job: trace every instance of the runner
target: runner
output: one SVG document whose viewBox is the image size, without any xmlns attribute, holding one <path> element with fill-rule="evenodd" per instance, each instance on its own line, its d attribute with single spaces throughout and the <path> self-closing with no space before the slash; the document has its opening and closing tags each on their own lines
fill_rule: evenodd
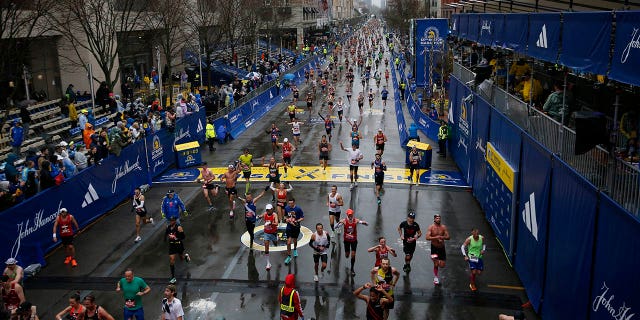
<svg viewBox="0 0 640 320">
<path fill-rule="evenodd" d="M 411 184 L 413 184 L 417 185 L 419 181 L 419 164 L 421 163 L 422 159 L 421 153 L 419 152 L 415 146 L 413 146 L 409 156 L 410 162 L 410 171 L 409 180 Z M 415 179 L 414 176 L 414 172 L 415 174 Z"/>
<path fill-rule="evenodd" d="M 329 153 L 332 149 L 332 145 L 327 140 L 327 136 L 323 134 L 321 141 L 318 146 L 318 150 L 320 165 L 321 166 L 323 170 L 323 174 L 327 173 L 326 172 L 327 164 L 329 157 Z M 328 136 L 331 137 L 331 135 Z"/>
<path fill-rule="evenodd" d="M 344 111 L 344 103 L 342 97 L 339 97 L 337 103 L 336 102 L 336 107 L 338 115 L 339 121 L 342 122 L 343 115 Z M 349 104 L 350 102 L 350 92 L 349 94 L 350 88 L 347 88 L 348 95 L 347 96 L 349 100 Z"/>
<path fill-rule="evenodd" d="M 296 118 L 296 109 L 295 100 L 292 100 L 290 104 L 287 107 L 287 111 L 291 122 L 292 121 Z"/>
<path fill-rule="evenodd" d="M 345 259 L 351 257 L 350 261 L 351 263 L 351 275 L 355 276 L 354 266 L 355 264 L 356 251 L 358 242 L 357 239 L 357 225 L 359 224 L 368 225 L 368 222 L 358 219 L 354 217 L 354 212 L 351 208 L 346 211 L 347 217 L 343 219 L 339 222 L 338 227 L 344 226 L 344 234 L 343 239 L 345 254 Z"/>
<path fill-rule="evenodd" d="M 387 142 L 387 136 L 382 132 L 384 131 L 380 128 L 379 128 L 376 135 L 374 137 L 374 145 L 375 143 L 376 154 L 378 154 L 382 155 L 384 152 L 385 143 Z"/>
<path fill-rule="evenodd" d="M 177 297 L 176 287 L 173 285 L 167 285 L 164 290 L 164 297 L 162 300 L 162 311 L 161 320 L 184 320 L 184 313 L 181 301 Z"/>
<path fill-rule="evenodd" d="M 281 136 L 281 130 L 274 125 L 273 123 L 271 129 L 267 130 L 267 134 L 269 134 L 271 139 L 272 148 L 272 152 L 274 156 L 277 150 L 279 146 L 278 141 L 278 137 Z"/>
<path fill-rule="evenodd" d="M 386 237 L 378 237 L 379 244 L 368 249 L 368 253 L 375 252 L 375 262 L 374 267 L 380 267 L 382 259 L 388 259 L 390 253 L 393 257 L 397 257 L 396 250 L 386 244 Z"/>
<path fill-rule="evenodd" d="M 284 207 L 285 215 L 286 226 L 287 246 L 287 257 L 284 262 L 286 266 L 290 263 L 292 255 L 291 254 L 291 244 L 293 243 L 294 247 L 293 252 L 293 257 L 298 257 L 297 248 L 297 243 L 300 232 L 301 227 L 300 223 L 304 220 L 304 212 L 300 207 L 296 205 L 294 197 L 293 197 L 288 200 L 288 206 Z"/>
<path fill-rule="evenodd" d="M 152 217 L 146 217 L 147 213 L 146 207 L 144 203 L 145 199 L 144 195 L 142 195 L 140 188 L 135 188 L 134 191 L 133 202 L 133 206 L 132 210 L 135 210 L 136 213 L 135 220 L 136 237 L 134 241 L 136 243 L 142 240 L 141 235 L 140 237 L 141 222 L 144 222 L 146 224 L 150 223 L 153 224 L 154 222 Z"/>
<path fill-rule="evenodd" d="M 484 268 L 483 260 L 483 256 L 486 251 L 486 246 L 484 242 L 484 237 L 479 234 L 479 230 L 477 228 L 473 228 L 470 235 L 461 246 L 461 250 L 464 257 L 465 261 L 468 261 L 470 270 L 470 284 L 469 286 L 472 291 L 477 291 L 476 282 L 476 277 L 480 275 Z M 466 250 L 468 247 L 468 251 Z"/>
<path fill-rule="evenodd" d="M 375 187 L 374 191 L 376 196 L 378 206 L 382 205 L 381 204 L 381 197 L 380 195 L 382 191 L 384 180 L 384 173 L 387 169 L 386 163 L 382 159 L 380 154 L 375 154 L 375 160 L 371 164 L 371 168 L 374 169 L 374 177 Z"/>
<path fill-rule="evenodd" d="M 9 278 L 11 283 L 17 283 L 21 284 L 24 277 L 24 269 L 16 263 L 18 263 L 18 261 L 14 258 L 10 258 L 5 261 L 6 267 L 3 272 L 3 275 L 7 275 Z"/>
<path fill-rule="evenodd" d="M 439 268 L 444 268 L 446 260 L 446 252 L 444 244 L 444 241 L 450 239 L 449 233 L 447 227 L 441 223 L 441 216 L 437 213 L 434 217 L 434 223 L 429 226 L 426 236 L 426 240 L 431 242 L 431 257 L 433 261 L 434 265 L 433 271 L 434 273 L 434 284 L 439 286 L 440 282 L 438 275 Z"/>
<path fill-rule="evenodd" d="M 16 310 L 20 305 L 22 303 L 26 301 L 23 288 L 19 283 L 13 283 L 8 275 L 3 275 L 1 279 L 1 292 L 2 301 L 4 305 L 4 309 L 10 311 Z"/>
<path fill-rule="evenodd" d="M 330 246 L 331 238 L 323 229 L 323 225 L 320 223 L 316 223 L 316 231 L 311 236 L 310 242 L 310 246 L 314 249 L 313 255 L 314 263 L 314 281 L 317 282 L 319 281 L 318 272 L 318 266 L 320 261 L 322 262 L 321 275 L 324 276 L 324 272 L 327 267 L 327 261 L 328 255 L 327 251 Z"/>
<path fill-rule="evenodd" d="M 185 252 L 183 240 L 185 239 L 185 236 L 183 228 L 177 221 L 177 217 L 171 217 L 168 225 L 165 232 L 165 241 L 169 240 L 169 256 L 170 270 L 171 274 L 170 283 L 174 283 L 177 281 L 175 277 L 175 264 L 176 256 L 180 254 L 180 259 L 183 260 L 184 259 L 187 263 L 191 261 L 189 254 Z"/>
<path fill-rule="evenodd" d="M 357 104 L 361 115 L 363 113 L 364 101 L 364 93 L 362 92 L 360 92 L 358 97 L 357 100 Z"/>
<path fill-rule="evenodd" d="M 334 233 L 336 229 L 334 225 L 335 219 L 340 219 L 341 212 L 341 208 L 344 204 L 342 195 L 337 192 L 337 186 L 332 184 L 331 191 L 327 197 L 327 203 L 329 215 L 329 219 L 331 230 L 331 238 L 335 240 L 335 235 Z"/>
<path fill-rule="evenodd" d="M 77 293 L 75 293 L 70 296 L 68 301 L 69 305 L 55 316 L 55 319 L 60 320 L 64 317 L 70 320 L 85 320 L 85 312 L 86 312 L 85 308 L 81 302 L 80 295 Z"/>
<path fill-rule="evenodd" d="M 84 320 L 114 320 L 113 316 L 110 315 L 104 308 L 100 306 L 95 303 L 95 298 L 92 294 L 85 296 L 83 300 L 83 304 L 85 308 Z"/>
<path fill-rule="evenodd" d="M 309 112 L 311 112 L 313 105 L 313 97 L 311 92 L 308 92 L 306 98 L 306 105 Z M 314 90 L 313 94 L 315 94 L 315 88 L 314 86 Z M 314 81 L 315 83 L 315 80 Z"/>
<path fill-rule="evenodd" d="M 364 157 L 361 151 L 357 148 L 356 144 L 352 144 L 352 149 L 345 149 L 341 141 L 340 146 L 342 150 L 348 152 L 349 154 L 350 179 L 351 183 L 350 188 L 351 191 L 354 187 L 357 187 L 358 175 L 358 169 L 359 161 Z"/>
<path fill-rule="evenodd" d="M 215 208 L 212 202 L 212 198 L 216 197 L 219 191 L 219 185 L 214 183 L 216 177 L 210 169 L 209 169 L 205 163 L 202 167 L 202 179 L 199 181 L 203 183 L 202 187 L 204 196 L 208 204 L 208 210 L 212 212 Z"/>
<path fill-rule="evenodd" d="M 368 98 L 370 108 L 370 112 L 373 106 L 373 102 L 375 97 L 375 95 L 372 88 L 369 89 Z"/>
<path fill-rule="evenodd" d="M 57 242 L 57 235 L 58 225 L 60 228 L 60 236 L 62 244 L 65 249 L 66 259 L 65 257 L 64 263 L 67 264 L 71 263 L 72 267 L 76 267 L 78 264 L 75 258 L 75 248 L 73 244 L 73 240 L 75 235 L 79 230 L 79 226 L 75 218 L 70 214 L 68 212 L 66 208 L 61 208 L 57 217 L 54 223 L 53 230 L 53 242 Z M 75 232 L 73 231 L 75 226 Z"/>
<path fill-rule="evenodd" d="M 268 167 L 269 169 L 268 178 L 269 176 L 269 185 L 265 186 L 265 191 L 269 190 L 272 184 L 280 184 L 280 178 L 279 167 L 286 167 L 286 163 L 277 163 L 274 157 L 270 157 L 270 162 L 267 164 L 265 164 L 265 157 L 262 157 L 262 167 Z M 276 202 L 275 191 L 272 194 L 272 202 Z"/>
<path fill-rule="evenodd" d="M 163 219 L 166 219 L 167 223 L 174 216 L 179 222 L 180 216 L 180 209 L 186 217 L 189 214 L 185 207 L 184 203 L 182 201 L 173 189 L 169 189 L 166 195 L 163 199 L 163 202 L 161 208 L 161 212 Z"/>
<path fill-rule="evenodd" d="M 388 97 L 389 91 L 388 91 L 386 86 L 383 86 L 383 88 L 381 92 L 381 98 L 383 107 L 383 111 L 385 110 L 386 106 L 387 99 Z"/>
<path fill-rule="evenodd" d="M 387 319 L 389 315 L 389 310 L 394 308 L 393 296 L 394 298 L 394 288 L 398 281 L 400 274 L 396 268 L 390 266 L 390 260 L 387 258 L 383 258 L 379 267 L 374 267 L 371 271 L 371 279 L 374 284 L 384 290 L 388 295 L 392 297 L 392 301 L 387 306 L 384 313 L 383 319 Z"/>
<path fill-rule="evenodd" d="M 414 211 L 410 211 L 407 216 L 407 219 L 401 223 L 398 228 L 398 232 L 403 243 L 403 251 L 405 255 L 404 259 L 405 263 L 403 269 L 404 273 L 409 273 L 411 269 L 410 263 L 416 248 L 416 242 L 422 235 L 421 230 L 419 224 L 415 220 L 416 215 Z"/>
<path fill-rule="evenodd" d="M 393 297 L 386 291 L 380 286 L 374 287 L 371 283 L 367 283 L 362 286 L 356 289 L 353 293 L 356 297 L 366 302 L 367 303 L 366 312 L 366 320 L 383 320 L 388 308 L 394 301 Z M 368 296 L 361 293 L 365 289 L 370 289 Z"/>
<path fill-rule="evenodd" d="M 246 198 L 242 198 L 239 196 L 237 198 L 244 202 L 245 214 L 245 221 L 246 227 L 250 237 L 250 248 L 253 248 L 255 224 L 257 220 L 257 208 L 255 204 L 257 201 L 263 197 L 266 191 L 262 191 L 259 195 L 254 198 L 250 193 L 245 194 Z"/>
<path fill-rule="evenodd" d="M 286 165 L 284 167 L 284 178 L 287 178 L 287 172 L 288 167 L 294 168 L 291 164 L 292 152 L 296 150 L 295 146 L 289 142 L 288 138 L 284 138 L 283 142 L 278 144 L 282 149 L 283 153 L 282 155 L 283 161 Z"/>
<path fill-rule="evenodd" d="M 142 301 L 142 296 L 148 294 L 151 290 L 150 288 L 143 279 L 139 277 L 135 277 L 132 269 L 129 268 L 125 270 L 124 277 L 117 282 L 116 292 L 122 292 L 125 301 L 124 308 L 124 314 L 123 319 L 132 320 L 134 316 L 138 320 L 144 320 L 144 311 Z"/>
<path fill-rule="evenodd" d="M 298 292 L 295 288 L 295 276 L 292 274 L 288 274 L 285 278 L 285 284 L 280 290 L 278 297 L 278 301 L 280 305 L 280 320 L 296 320 L 299 318 L 304 320 L 303 310 L 302 310 L 300 297 Z"/>
<path fill-rule="evenodd" d="M 285 188 L 285 182 L 280 182 L 277 187 L 272 183 L 269 188 L 276 194 L 277 213 L 278 215 L 279 221 L 284 221 L 284 210 L 287 203 L 287 193 L 293 190 L 293 188 L 289 182 L 289 188 Z"/>
<path fill-rule="evenodd" d="M 299 97 L 299 91 L 296 85 L 294 83 L 291 87 L 291 88 L 293 95 L 293 102 L 294 104 L 298 101 Z"/>
<path fill-rule="evenodd" d="M 245 193 L 249 193 L 251 184 L 250 183 L 251 172 L 253 165 L 253 155 L 249 153 L 249 149 L 245 147 L 243 154 L 239 156 L 238 161 L 243 174 L 243 178 L 244 178 L 246 182 L 245 189 Z"/>
<path fill-rule="evenodd" d="M 37 314 L 37 307 L 30 302 L 26 301 L 19 305 L 19 307 L 15 310 L 15 314 L 11 316 L 11 320 L 38 320 L 40 319 Z M 85 317 L 85 320 L 90 319 Z M 108 320 L 114 320 L 112 318 Z"/>
<path fill-rule="evenodd" d="M 278 245 L 278 236 L 277 236 L 279 221 L 278 217 L 273 211 L 273 207 L 270 203 L 265 205 L 265 212 L 258 218 L 264 220 L 264 234 L 263 238 L 265 250 L 266 268 L 268 272 L 271 268 L 269 257 L 269 247 L 271 241 L 275 247 Z"/>
<path fill-rule="evenodd" d="M 229 213 L 229 217 L 232 218 L 234 217 L 235 203 L 234 199 L 237 194 L 236 184 L 237 182 L 238 176 L 241 170 L 240 170 L 237 162 L 235 166 L 230 164 L 228 167 L 228 171 L 223 174 L 220 179 L 221 181 L 225 182 L 225 192 L 228 196 L 230 212 Z"/>
<path fill-rule="evenodd" d="M 292 130 L 295 146 L 297 147 L 302 141 L 300 138 L 301 133 L 300 129 L 300 125 L 304 124 L 304 122 L 300 122 L 297 118 L 294 117 L 292 121 L 293 122 L 287 123 L 292 126 Z"/>
<path fill-rule="evenodd" d="M 385 83 L 389 84 L 388 83 L 390 73 L 388 68 L 386 69 L 385 70 Z M 385 58 L 385 68 L 388 63 L 388 59 Z"/>
</svg>

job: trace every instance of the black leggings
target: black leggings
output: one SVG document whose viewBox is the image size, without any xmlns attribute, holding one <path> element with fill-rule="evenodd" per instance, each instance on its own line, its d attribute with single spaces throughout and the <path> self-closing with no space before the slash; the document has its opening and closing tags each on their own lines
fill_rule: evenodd
<svg viewBox="0 0 640 320">
<path fill-rule="evenodd" d="M 250 237 L 250 241 L 253 242 L 254 238 L 254 234 L 255 222 L 245 221 L 247 232 L 248 232 Z"/>
</svg>

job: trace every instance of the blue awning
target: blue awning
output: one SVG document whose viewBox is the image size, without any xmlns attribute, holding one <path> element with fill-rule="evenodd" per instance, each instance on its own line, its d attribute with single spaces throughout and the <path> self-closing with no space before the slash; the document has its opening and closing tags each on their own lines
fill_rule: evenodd
<svg viewBox="0 0 640 320">
<path fill-rule="evenodd" d="M 613 59 L 611 65 L 611 70 L 609 74 L 610 78 L 626 83 L 640 86 L 640 75 L 637 73 L 640 68 L 640 11 L 621 11 L 616 13 L 616 22 L 615 43 L 613 55 Z"/>
<path fill-rule="evenodd" d="M 562 15 L 559 13 L 537 13 L 529 15 L 529 25 L 528 48 L 527 54 L 533 57 L 552 62 L 557 62 L 560 41 L 561 25 L 560 19 Z M 584 33 L 579 34 L 584 37 Z"/>
<path fill-rule="evenodd" d="M 613 12 L 568 12 L 563 14 L 562 50 L 559 61 L 565 66 L 585 72 L 589 72 L 597 74 L 606 74 L 609 63 L 609 53 L 612 28 Z"/>
</svg>

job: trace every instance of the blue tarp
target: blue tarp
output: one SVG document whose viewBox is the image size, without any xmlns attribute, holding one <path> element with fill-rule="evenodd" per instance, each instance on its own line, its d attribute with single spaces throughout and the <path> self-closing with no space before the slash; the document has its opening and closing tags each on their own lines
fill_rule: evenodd
<svg viewBox="0 0 640 320">
<path fill-rule="evenodd" d="M 638 76 L 638 70 L 640 70 L 640 11 L 616 11 L 616 22 L 615 43 L 611 68 L 609 75 L 610 78 L 626 83 L 640 86 L 640 76 Z"/>
<path fill-rule="evenodd" d="M 552 62 L 556 62 L 559 50 L 561 28 L 560 13 L 532 13 L 529 17 L 529 25 L 528 48 L 527 54 L 533 57 Z"/>
<path fill-rule="evenodd" d="M 605 75 L 609 64 L 609 56 L 612 26 L 613 12 L 565 12 L 563 15 L 562 48 L 559 61 L 566 66 L 581 71 Z"/>
</svg>

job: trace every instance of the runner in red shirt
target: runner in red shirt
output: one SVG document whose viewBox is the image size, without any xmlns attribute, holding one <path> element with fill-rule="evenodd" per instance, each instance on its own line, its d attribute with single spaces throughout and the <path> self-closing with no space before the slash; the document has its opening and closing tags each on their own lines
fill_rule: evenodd
<svg viewBox="0 0 640 320">
<path fill-rule="evenodd" d="M 345 251 L 345 259 L 351 257 L 351 275 L 355 276 L 354 266 L 355 264 L 356 249 L 358 244 L 357 237 L 357 225 L 359 224 L 368 225 L 368 222 L 358 219 L 354 217 L 354 212 L 351 208 L 346 211 L 347 217 L 343 219 L 339 222 L 337 227 L 344 226 L 344 235 L 343 240 Z"/>
<path fill-rule="evenodd" d="M 395 257 L 397 257 L 397 253 L 396 252 L 393 248 L 386 245 L 386 240 L 384 237 L 380 237 L 379 240 L 379 244 L 375 246 L 368 249 L 367 251 L 370 252 L 375 252 L 376 256 L 375 267 L 380 267 L 381 265 L 381 260 L 385 258 L 389 259 L 389 254 Z"/>
<path fill-rule="evenodd" d="M 263 238 L 265 249 L 266 269 L 268 272 L 271 268 L 269 257 L 269 248 L 270 242 L 277 246 L 278 237 L 277 233 L 279 220 L 277 215 L 273 211 L 273 207 L 270 203 L 265 206 L 265 212 L 258 218 L 264 220 L 264 231 Z"/>
<path fill-rule="evenodd" d="M 75 256 L 75 249 L 73 245 L 73 241 L 75 234 L 79 231 L 79 227 L 77 222 L 75 218 L 70 214 L 68 212 L 66 208 L 62 208 L 59 210 L 59 214 L 54 223 L 53 230 L 53 241 L 57 243 L 57 232 L 59 226 L 60 228 L 60 238 L 63 245 L 65 249 L 66 257 L 64 261 L 65 265 L 71 263 L 72 267 L 76 267 L 78 265 Z M 73 227 L 75 227 L 75 233 L 73 228 Z"/>
</svg>

